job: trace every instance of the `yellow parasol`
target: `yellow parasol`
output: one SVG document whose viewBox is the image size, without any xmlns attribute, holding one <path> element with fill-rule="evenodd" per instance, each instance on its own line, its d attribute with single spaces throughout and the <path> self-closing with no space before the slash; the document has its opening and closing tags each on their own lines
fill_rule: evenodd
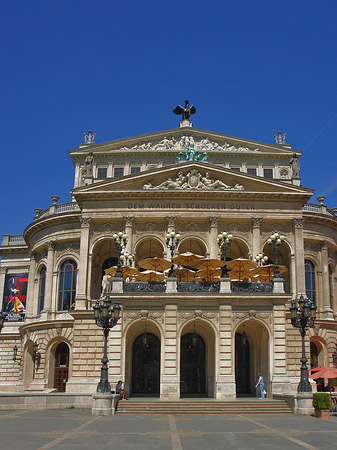
<svg viewBox="0 0 337 450">
<path fill-rule="evenodd" d="M 145 270 L 147 271 L 139 272 L 139 274 L 137 276 L 137 280 L 140 281 L 154 282 L 161 281 L 165 279 L 165 275 L 161 272 L 154 271 L 152 270 Z"/>
<path fill-rule="evenodd" d="M 188 267 L 195 262 L 196 262 L 201 259 L 204 259 L 204 256 L 199 255 L 189 252 L 184 252 L 186 253 L 182 253 L 172 259 L 172 260 L 175 264 L 183 266 Z"/>
<path fill-rule="evenodd" d="M 270 264 L 268 265 L 260 266 L 253 269 L 251 271 L 254 275 L 254 281 L 257 281 L 255 280 L 270 282 L 274 274 L 275 270 L 275 266 L 274 264 Z M 281 265 L 279 267 L 279 271 L 281 274 L 287 272 L 287 268 L 285 266 Z"/>
<path fill-rule="evenodd" d="M 240 281 L 246 278 L 252 278 L 253 273 L 249 270 L 257 267 L 257 263 L 256 262 L 249 259 L 238 258 L 233 260 L 226 262 L 226 266 L 229 271 L 229 276 L 232 280 L 236 279 Z"/>
<path fill-rule="evenodd" d="M 191 265 L 192 268 L 202 269 L 206 269 L 208 270 L 213 269 L 217 269 L 223 266 L 224 265 L 224 261 L 217 259 L 212 259 L 204 258 L 192 264 Z"/>
<path fill-rule="evenodd" d="M 193 281 L 195 276 L 195 272 L 189 269 L 185 268 L 178 268 L 176 269 L 175 270 L 175 274 L 177 278 L 178 281 L 181 282 Z"/>
<path fill-rule="evenodd" d="M 139 267 L 140 267 L 147 270 L 154 271 L 159 271 L 163 272 L 167 269 L 171 268 L 172 264 L 171 262 L 163 258 L 154 257 L 152 258 L 147 258 L 138 262 Z"/>
</svg>

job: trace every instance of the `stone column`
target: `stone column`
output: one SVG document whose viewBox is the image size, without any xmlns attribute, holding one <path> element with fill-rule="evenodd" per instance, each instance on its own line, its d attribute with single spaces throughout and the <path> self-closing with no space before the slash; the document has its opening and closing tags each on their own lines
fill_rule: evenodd
<svg viewBox="0 0 337 450">
<path fill-rule="evenodd" d="M 217 244 L 218 228 L 218 223 L 219 217 L 210 217 L 209 219 L 210 229 L 209 238 L 209 242 L 210 258 L 218 259 L 219 255 L 219 249 Z"/>
<path fill-rule="evenodd" d="M 262 218 L 257 217 L 253 217 L 251 221 L 252 225 L 252 257 L 255 258 L 258 254 L 262 252 L 261 245 L 261 237 L 260 226 L 262 219 Z"/>
<path fill-rule="evenodd" d="M 219 337 L 216 344 L 216 370 L 215 393 L 216 400 L 222 400 L 236 397 L 236 389 L 234 369 L 232 362 L 235 358 L 232 354 L 232 349 L 234 345 L 232 347 L 232 339 L 235 339 L 232 335 L 232 326 L 231 319 L 232 309 L 231 305 L 223 304 L 219 306 Z"/>
<path fill-rule="evenodd" d="M 46 243 L 48 248 L 47 259 L 46 277 L 45 286 L 45 298 L 44 307 L 42 312 L 47 312 L 47 313 L 51 311 L 52 302 L 53 282 L 54 261 L 55 245 L 55 241 L 50 241 Z"/>
<path fill-rule="evenodd" d="M 163 367 L 161 375 L 161 389 L 160 398 L 163 400 L 180 400 L 180 380 L 178 368 L 177 339 L 178 339 L 177 332 L 177 321 L 178 323 L 177 305 L 173 304 L 165 305 L 165 322 L 164 345 L 162 346 L 163 352 L 162 363 L 163 361 Z"/>
<path fill-rule="evenodd" d="M 297 290 L 296 281 L 296 261 L 295 254 L 293 253 L 290 255 L 291 263 L 290 267 L 291 271 L 291 283 L 290 290 L 291 288 L 292 298 L 295 299 L 296 297 L 296 288 Z"/>
<path fill-rule="evenodd" d="M 301 294 L 301 293 L 305 294 L 306 290 L 305 283 L 304 255 L 303 229 L 304 218 L 298 218 L 293 220 L 294 230 L 295 255 L 296 269 L 296 294 Z"/>
<path fill-rule="evenodd" d="M 80 219 L 81 227 L 80 252 L 78 272 L 77 287 L 75 305 L 75 310 L 83 310 L 87 309 L 87 288 L 88 266 L 88 254 L 89 250 L 90 230 L 90 225 L 91 217 L 83 217 Z"/>
<path fill-rule="evenodd" d="M 124 227 L 125 229 L 125 233 L 127 236 L 127 244 L 125 249 L 125 253 L 133 254 L 134 253 L 133 242 L 133 229 L 134 217 L 124 217 L 124 221 L 125 223 Z"/>
<path fill-rule="evenodd" d="M 273 307 L 273 325 L 274 329 L 273 340 L 274 345 L 273 350 L 273 365 L 272 363 L 273 371 L 271 381 L 271 388 L 272 394 L 278 393 L 289 393 L 291 389 L 290 381 L 287 374 L 286 359 L 286 309 L 284 304 L 276 305 Z"/>
<path fill-rule="evenodd" d="M 36 263 L 35 256 L 34 252 L 30 252 L 30 262 L 28 278 L 27 294 L 26 303 L 26 319 L 28 319 L 33 318 L 36 313 L 37 315 L 37 302 L 38 301 L 34 301 L 34 291 L 36 271 Z M 37 296 L 36 299 L 37 300 Z"/>
<path fill-rule="evenodd" d="M 321 264 L 322 270 L 322 282 L 323 288 L 322 292 L 323 300 L 323 314 L 324 314 L 323 318 L 333 318 L 333 312 L 331 308 L 330 301 L 330 282 L 329 278 L 328 255 L 328 242 L 324 240 L 320 247 Z"/>
<path fill-rule="evenodd" d="M 0 300 L 1 302 L 0 311 L 2 306 L 2 301 L 4 293 L 5 280 L 5 276 L 7 272 L 8 268 L 6 266 L 2 266 L 1 268 L 0 266 Z"/>
</svg>

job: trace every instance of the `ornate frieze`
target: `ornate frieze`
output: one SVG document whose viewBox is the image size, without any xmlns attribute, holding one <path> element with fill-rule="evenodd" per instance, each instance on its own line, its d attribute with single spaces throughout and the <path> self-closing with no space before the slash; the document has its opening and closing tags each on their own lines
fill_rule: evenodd
<svg viewBox="0 0 337 450">
<path fill-rule="evenodd" d="M 142 310 L 137 312 L 131 312 L 127 311 L 127 313 L 124 309 L 123 314 L 123 321 L 126 326 L 129 322 L 141 319 L 142 320 L 152 319 L 152 320 L 160 323 L 163 324 L 165 320 L 165 316 L 164 312 L 154 312 L 146 310 Z"/>
<path fill-rule="evenodd" d="M 113 234 L 117 231 L 124 229 L 124 223 L 122 222 L 118 222 L 116 223 L 94 223 L 91 228 L 91 237 L 94 238 L 101 235 L 111 235 L 111 239 Z"/>
<path fill-rule="evenodd" d="M 143 189 L 149 190 L 162 189 L 168 190 L 172 189 L 177 190 L 195 189 L 206 190 L 216 190 L 220 191 L 229 190 L 233 190 L 240 191 L 244 190 L 244 186 L 233 180 L 232 185 L 228 185 L 218 179 L 212 179 L 210 176 L 210 172 L 206 171 L 204 175 L 196 169 L 191 169 L 185 176 L 182 171 L 178 171 L 175 179 L 174 180 L 169 177 L 168 179 L 158 185 L 154 185 L 151 180 L 143 185 Z"/>
<path fill-rule="evenodd" d="M 257 148 L 252 149 L 241 145 L 236 146 L 228 143 L 229 142 L 218 142 L 211 140 L 207 137 L 203 137 L 195 140 L 193 136 L 189 135 L 184 135 L 177 139 L 174 137 L 165 137 L 160 140 L 149 142 L 141 141 L 130 147 L 125 146 L 115 150 L 132 151 L 184 151 L 184 144 L 188 143 L 188 145 L 193 144 L 195 149 L 201 152 L 215 152 L 238 153 L 256 153 L 261 151 Z"/>
<path fill-rule="evenodd" d="M 164 223 L 160 222 L 137 222 L 134 231 L 135 235 L 149 232 L 157 234 L 159 235 L 157 236 L 163 238 L 162 233 L 166 231 L 166 227 Z"/>
<path fill-rule="evenodd" d="M 309 244 L 308 242 L 304 244 L 304 252 L 307 254 L 317 255 L 319 253 L 320 249 L 318 244 L 310 243 Z"/>
<path fill-rule="evenodd" d="M 65 242 L 56 245 L 55 248 L 57 255 L 58 256 L 59 256 L 65 253 L 75 253 L 79 255 L 80 249 L 80 243 L 78 242 Z"/>
<path fill-rule="evenodd" d="M 218 322 L 219 320 L 219 314 L 218 312 L 210 313 L 205 312 L 201 310 L 196 310 L 193 312 L 179 312 L 177 316 L 178 318 L 179 323 L 181 324 L 191 319 L 199 320 L 201 319 L 205 319 L 214 322 Z"/>
<path fill-rule="evenodd" d="M 240 312 L 233 312 L 232 314 L 232 318 L 231 318 L 233 326 L 234 326 L 239 322 L 245 320 L 254 320 L 258 319 L 262 321 L 267 322 L 270 324 L 272 323 L 272 313 L 268 312 L 262 312 L 255 310 L 251 309 L 251 310 Z"/>
</svg>

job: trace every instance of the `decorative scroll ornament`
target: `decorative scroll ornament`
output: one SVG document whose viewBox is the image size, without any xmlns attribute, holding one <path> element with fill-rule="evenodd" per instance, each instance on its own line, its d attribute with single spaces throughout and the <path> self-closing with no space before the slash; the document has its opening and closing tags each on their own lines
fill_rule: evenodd
<svg viewBox="0 0 337 450">
<path fill-rule="evenodd" d="M 123 312 L 123 322 L 127 325 L 130 321 L 134 321 L 140 319 L 142 320 L 151 319 L 157 322 L 164 323 L 164 319 L 165 319 L 164 313 L 160 312 L 151 312 L 147 310 L 142 310 L 138 312 Z"/>
<path fill-rule="evenodd" d="M 178 320 L 180 324 L 187 321 L 191 319 L 202 320 L 200 319 L 205 319 L 214 322 L 218 322 L 219 320 L 219 314 L 216 312 L 212 313 L 208 313 L 204 312 L 201 310 L 195 310 L 194 312 L 188 313 L 184 313 L 182 312 L 178 313 Z"/>
<path fill-rule="evenodd" d="M 218 179 L 212 179 L 210 176 L 210 172 L 207 170 L 204 177 L 197 169 L 192 169 L 185 176 L 182 171 L 178 172 L 174 181 L 170 178 L 156 186 L 152 184 L 152 179 L 147 183 L 143 185 L 143 189 L 148 189 L 146 190 L 155 189 L 164 189 L 168 190 L 172 189 L 177 190 L 195 189 L 206 190 L 218 190 L 222 191 L 227 190 L 235 190 L 240 191 L 245 190 L 243 186 L 235 181 L 234 180 L 232 186 L 227 185 Z"/>
<path fill-rule="evenodd" d="M 264 322 L 272 323 L 272 317 L 271 313 L 267 313 L 259 312 L 255 310 L 250 310 L 246 312 L 234 313 L 232 315 L 232 321 L 233 325 L 236 325 L 240 321 L 249 319 L 250 320 L 254 320 L 258 319 Z"/>
</svg>

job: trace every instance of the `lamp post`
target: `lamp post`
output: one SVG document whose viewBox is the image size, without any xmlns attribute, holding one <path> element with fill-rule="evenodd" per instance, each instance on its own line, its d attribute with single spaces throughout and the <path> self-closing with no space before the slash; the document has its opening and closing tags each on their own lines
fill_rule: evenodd
<svg viewBox="0 0 337 450">
<path fill-rule="evenodd" d="M 0 311 L 0 333 L 4 325 L 5 315 L 4 313 Z"/>
<path fill-rule="evenodd" d="M 222 251 L 222 255 L 224 263 L 224 265 L 222 268 L 222 273 L 221 277 L 224 278 L 228 278 L 228 274 L 226 264 L 226 253 L 228 249 L 231 245 L 232 239 L 233 238 L 232 234 L 228 234 L 227 232 L 224 232 L 219 234 L 217 238 L 218 246 Z"/>
<path fill-rule="evenodd" d="M 122 277 L 121 266 L 121 253 L 122 251 L 125 247 L 127 243 L 128 239 L 126 234 L 122 232 L 118 232 L 118 233 L 113 234 L 113 239 L 115 247 L 117 250 L 118 254 L 118 258 L 117 269 L 115 275 L 115 277 L 120 278 Z"/>
<path fill-rule="evenodd" d="M 173 231 L 166 234 L 166 244 L 169 250 L 170 250 L 171 258 L 171 260 L 174 256 L 175 249 L 177 248 L 180 240 L 180 234 L 177 233 L 177 234 Z M 170 277 L 174 277 L 175 274 L 173 268 L 174 266 L 172 261 L 172 265 L 168 275 Z"/>
<path fill-rule="evenodd" d="M 274 232 L 270 237 L 267 242 L 274 253 L 275 255 L 275 261 L 274 266 L 275 264 L 275 269 L 273 277 L 273 279 L 282 279 L 282 275 L 279 271 L 278 256 L 279 251 L 281 246 L 284 241 L 284 236 L 279 234 L 280 233 Z"/>
<path fill-rule="evenodd" d="M 124 266 L 131 266 L 132 263 L 134 259 L 133 255 L 126 252 L 122 255 L 121 254 L 121 258 L 120 258 Z"/>
<path fill-rule="evenodd" d="M 265 256 L 261 253 L 257 255 L 254 259 L 259 266 L 263 266 L 268 260 L 268 256 Z"/>
<path fill-rule="evenodd" d="M 301 378 L 298 387 L 298 392 L 312 392 L 312 388 L 308 379 L 308 368 L 306 364 L 307 360 L 305 353 L 305 340 L 306 330 L 311 326 L 313 326 L 316 318 L 316 310 L 317 308 L 313 302 L 306 297 L 305 299 L 301 293 L 300 298 L 298 302 L 293 301 L 290 310 L 291 318 L 291 322 L 294 327 L 300 329 L 302 339 Z"/>
<path fill-rule="evenodd" d="M 121 307 L 117 301 L 113 306 L 110 297 L 106 296 L 102 304 L 97 301 L 93 308 L 96 325 L 103 328 L 104 338 L 104 351 L 102 360 L 101 375 L 100 380 L 97 386 L 97 392 L 102 393 L 111 393 L 111 388 L 110 384 L 108 380 L 108 371 L 107 344 L 107 340 L 110 329 L 114 327 L 117 323 L 120 317 Z"/>
</svg>

